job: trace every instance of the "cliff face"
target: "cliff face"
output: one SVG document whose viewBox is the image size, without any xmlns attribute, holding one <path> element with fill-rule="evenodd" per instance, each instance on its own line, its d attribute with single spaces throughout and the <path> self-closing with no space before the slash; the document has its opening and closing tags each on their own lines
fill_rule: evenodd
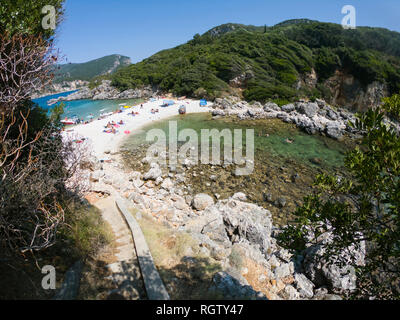
<svg viewBox="0 0 400 320">
<path fill-rule="evenodd" d="M 336 70 L 334 75 L 321 83 L 328 93 L 324 98 L 331 105 L 342 107 L 354 112 L 368 110 L 366 109 L 377 107 L 381 102 L 383 98 L 389 95 L 387 84 L 375 81 L 366 86 L 363 85 L 355 76 L 340 70 Z M 313 68 L 312 71 L 299 79 L 296 85 L 296 90 L 300 90 L 303 88 L 312 89 L 316 88 L 319 81 L 318 76 Z"/>
<path fill-rule="evenodd" d="M 337 70 L 334 76 L 331 77 L 324 82 L 324 86 L 329 89 L 331 96 L 329 103 L 337 105 L 343 106 L 353 111 L 364 111 L 369 108 L 378 106 L 381 102 L 382 98 L 389 95 L 389 92 L 386 84 L 375 81 L 366 87 L 364 86 L 352 75 L 347 74 L 341 71 Z"/>
</svg>

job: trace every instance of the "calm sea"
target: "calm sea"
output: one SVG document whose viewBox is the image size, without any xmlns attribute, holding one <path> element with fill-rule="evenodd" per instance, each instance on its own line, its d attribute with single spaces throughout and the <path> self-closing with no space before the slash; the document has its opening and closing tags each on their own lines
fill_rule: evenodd
<svg viewBox="0 0 400 320">
<path fill-rule="evenodd" d="M 138 104 L 144 100 L 137 99 L 126 99 L 124 100 L 86 100 L 64 101 L 64 112 L 63 117 L 71 117 L 76 116 L 82 119 L 87 120 L 92 115 L 95 117 L 97 117 L 102 113 L 112 112 L 121 107 L 121 105 L 128 105 L 130 106 Z M 75 91 L 68 92 L 52 95 L 32 100 L 46 110 L 51 110 L 55 105 L 49 106 L 47 101 L 60 97 L 67 96 Z"/>
</svg>

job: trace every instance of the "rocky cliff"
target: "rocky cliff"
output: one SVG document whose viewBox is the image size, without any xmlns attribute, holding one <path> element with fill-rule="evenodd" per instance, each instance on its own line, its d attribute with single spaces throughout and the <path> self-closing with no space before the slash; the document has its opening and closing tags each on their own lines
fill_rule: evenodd
<svg viewBox="0 0 400 320">
<path fill-rule="evenodd" d="M 323 82 L 322 85 L 325 89 L 327 93 L 325 97 L 326 101 L 332 105 L 342 107 L 352 111 L 364 111 L 369 108 L 373 108 L 381 104 L 382 99 L 390 94 L 387 85 L 387 84 L 377 81 L 372 82 L 366 86 L 361 83 L 354 75 L 346 73 L 337 69 L 334 74 Z M 312 71 L 299 79 L 295 89 L 299 90 L 303 88 L 315 89 L 319 81 L 318 76 L 313 68 Z"/>
<path fill-rule="evenodd" d="M 152 96 L 158 94 L 151 87 L 147 87 L 140 89 L 133 89 L 122 91 L 122 92 L 115 88 L 111 86 L 111 81 L 107 80 L 103 80 L 100 85 L 92 89 L 87 86 L 82 87 L 79 91 L 73 93 L 65 97 L 60 97 L 49 101 L 49 105 L 51 105 L 61 101 L 67 101 L 87 99 L 98 100 L 108 100 L 127 99 L 131 99 L 148 98 Z"/>
</svg>

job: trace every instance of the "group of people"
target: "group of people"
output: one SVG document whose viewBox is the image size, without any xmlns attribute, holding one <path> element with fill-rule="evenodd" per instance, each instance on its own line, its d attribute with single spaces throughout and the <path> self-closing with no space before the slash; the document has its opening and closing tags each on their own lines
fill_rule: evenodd
<svg viewBox="0 0 400 320">
<path fill-rule="evenodd" d="M 151 109 L 151 112 L 152 114 L 159 113 L 159 109 Z"/>
<path fill-rule="evenodd" d="M 115 130 L 120 126 L 125 124 L 123 120 L 121 120 L 117 123 L 114 121 L 110 122 L 109 121 L 105 127 L 106 130 L 102 131 L 106 133 L 111 133 L 115 134 L 119 131 Z"/>
</svg>

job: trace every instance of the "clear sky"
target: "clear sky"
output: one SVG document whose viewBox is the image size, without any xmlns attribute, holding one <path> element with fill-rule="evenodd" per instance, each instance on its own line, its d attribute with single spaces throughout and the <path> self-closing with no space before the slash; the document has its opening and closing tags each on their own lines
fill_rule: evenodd
<svg viewBox="0 0 400 320">
<path fill-rule="evenodd" d="M 197 33 L 201 34 L 218 25 L 230 22 L 246 24 L 271 26 L 284 20 L 296 18 L 305 18 L 327 22 L 341 23 L 342 17 L 341 10 L 344 5 L 353 5 L 357 11 L 357 26 L 367 26 L 382 27 L 400 32 L 400 0 L 240 0 L 66 0 L 64 21 L 59 27 L 57 39 L 57 44 L 62 54 L 66 56 L 68 62 L 84 62 L 104 56 L 116 53 L 129 56 L 134 63 L 142 60 L 161 50 L 174 47 L 188 41 Z"/>
</svg>

